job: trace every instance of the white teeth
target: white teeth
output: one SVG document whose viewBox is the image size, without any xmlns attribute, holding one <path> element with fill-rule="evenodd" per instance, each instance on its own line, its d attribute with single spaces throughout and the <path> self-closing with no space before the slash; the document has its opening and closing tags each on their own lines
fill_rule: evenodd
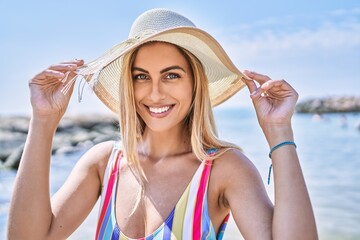
<svg viewBox="0 0 360 240">
<path fill-rule="evenodd" d="M 168 111 L 170 108 L 170 106 L 163 106 L 165 107 L 157 108 L 153 107 L 149 107 L 150 112 L 160 114 L 158 113 L 162 113 Z"/>
</svg>

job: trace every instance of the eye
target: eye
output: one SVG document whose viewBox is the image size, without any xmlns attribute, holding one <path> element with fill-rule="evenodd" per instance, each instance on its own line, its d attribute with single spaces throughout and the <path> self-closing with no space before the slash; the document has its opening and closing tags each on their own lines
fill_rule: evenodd
<svg viewBox="0 0 360 240">
<path fill-rule="evenodd" d="M 180 75 L 174 73 L 171 73 L 167 74 L 165 78 L 168 79 L 175 79 L 180 78 Z"/>
<path fill-rule="evenodd" d="M 135 75 L 131 78 L 133 78 L 133 80 L 137 80 L 142 81 L 146 80 L 149 78 L 144 74 L 137 74 L 139 75 Z"/>
</svg>

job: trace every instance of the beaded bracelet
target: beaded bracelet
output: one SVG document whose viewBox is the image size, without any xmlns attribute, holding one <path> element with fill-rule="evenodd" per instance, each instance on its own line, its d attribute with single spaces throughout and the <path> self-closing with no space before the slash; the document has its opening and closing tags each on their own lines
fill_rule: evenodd
<svg viewBox="0 0 360 240">
<path fill-rule="evenodd" d="M 295 143 L 296 142 L 290 141 L 284 141 L 286 142 L 282 142 L 272 148 L 271 149 L 269 153 L 269 156 L 270 160 L 272 157 L 272 153 L 277 149 L 283 146 L 288 145 L 293 145 L 296 149 L 297 147 Z M 270 164 L 268 176 L 268 185 L 270 184 L 270 180 L 272 167 L 272 164 Z"/>
</svg>

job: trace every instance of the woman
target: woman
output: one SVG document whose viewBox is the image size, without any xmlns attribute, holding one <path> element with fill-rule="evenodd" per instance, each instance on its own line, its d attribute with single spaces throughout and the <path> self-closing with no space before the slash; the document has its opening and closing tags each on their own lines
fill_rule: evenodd
<svg viewBox="0 0 360 240">
<path fill-rule="evenodd" d="M 297 92 L 284 80 L 272 80 L 268 77 L 254 72 L 237 70 L 219 44 L 207 33 L 197 28 L 186 18 L 176 13 L 163 9 L 155 9 L 142 14 L 133 24 L 128 40 L 116 46 L 96 60 L 85 65 L 81 59 L 53 65 L 30 80 L 31 100 L 33 111 L 27 140 L 18 173 L 10 210 L 8 233 L 9 239 L 66 239 L 88 215 L 100 195 L 102 197 L 95 239 L 221 239 L 223 235 L 230 212 L 243 236 L 247 239 L 317 239 L 317 233 L 311 205 L 296 152 L 291 126 L 291 118 L 297 98 Z M 49 194 L 49 171 L 52 138 L 61 118 L 65 112 L 72 92 L 74 79 L 78 75 L 83 76 L 106 106 L 119 115 L 121 142 L 104 142 L 93 147 L 81 158 L 65 183 L 52 198 Z M 248 88 L 257 114 L 259 123 L 269 144 L 274 171 L 275 193 L 275 207 L 269 200 L 257 170 L 235 145 L 222 141 L 217 138 L 211 107 L 224 101 L 244 86 L 244 82 Z"/>
</svg>

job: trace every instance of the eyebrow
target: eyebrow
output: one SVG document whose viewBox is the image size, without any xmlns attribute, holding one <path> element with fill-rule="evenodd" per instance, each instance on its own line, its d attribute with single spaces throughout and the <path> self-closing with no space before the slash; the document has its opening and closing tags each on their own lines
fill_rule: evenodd
<svg viewBox="0 0 360 240">
<path fill-rule="evenodd" d="M 172 70 L 178 69 L 181 70 L 186 73 L 186 71 L 181 67 L 177 65 L 173 65 L 175 66 L 172 66 L 165 68 L 160 71 L 161 74 L 169 71 Z M 146 70 L 139 67 L 134 67 L 133 66 L 132 71 L 138 71 L 143 72 L 149 74 L 149 71 Z"/>
<path fill-rule="evenodd" d="M 169 71 L 172 70 L 178 69 L 181 70 L 186 73 L 186 71 L 181 67 L 177 65 L 173 65 L 175 66 L 171 66 L 164 69 L 160 71 L 160 73 L 164 73 Z"/>
</svg>

